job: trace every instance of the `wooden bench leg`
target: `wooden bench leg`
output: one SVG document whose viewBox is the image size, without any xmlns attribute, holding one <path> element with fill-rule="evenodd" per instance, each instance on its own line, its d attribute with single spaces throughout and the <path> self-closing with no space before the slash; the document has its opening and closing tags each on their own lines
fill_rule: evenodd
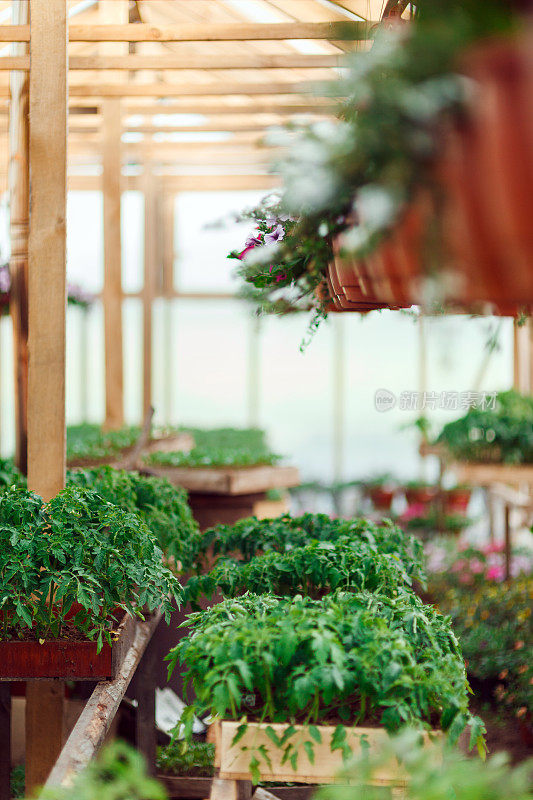
<svg viewBox="0 0 533 800">
<path fill-rule="evenodd" d="M 0 800 L 10 800 L 11 795 L 10 786 L 11 764 L 11 690 L 9 682 L 0 682 Z"/>
<path fill-rule="evenodd" d="M 151 640 L 137 670 L 137 700 L 135 736 L 136 746 L 146 760 L 147 770 L 150 775 L 156 775 L 156 748 L 157 742 L 155 713 L 156 667 L 155 661 L 157 652 Z"/>
</svg>

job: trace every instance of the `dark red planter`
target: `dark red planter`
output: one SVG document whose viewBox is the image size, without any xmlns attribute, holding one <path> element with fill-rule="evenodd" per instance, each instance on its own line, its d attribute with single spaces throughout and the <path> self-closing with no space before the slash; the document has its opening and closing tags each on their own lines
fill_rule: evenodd
<svg viewBox="0 0 533 800">
<path fill-rule="evenodd" d="M 390 510 L 395 494 L 395 490 L 384 487 L 377 486 L 375 487 L 368 487 L 366 491 L 373 504 L 376 509 L 386 511 Z"/>
<path fill-rule="evenodd" d="M 445 492 L 444 496 L 445 512 L 466 514 L 471 497 L 471 489 L 452 489 Z"/>
<path fill-rule="evenodd" d="M 125 655 L 132 643 L 135 635 L 135 620 L 127 613 L 118 627 L 116 637 L 111 647 L 106 641 L 98 654 L 96 641 L 47 640 L 42 645 L 37 641 L 0 641 L 0 680 L 26 680 L 52 678 L 83 680 L 106 680 L 115 678 Z"/>
<path fill-rule="evenodd" d="M 420 487 L 406 488 L 404 491 L 406 499 L 409 505 L 422 504 L 429 504 L 436 498 L 438 491 L 436 487 L 426 486 L 428 487 Z"/>
</svg>

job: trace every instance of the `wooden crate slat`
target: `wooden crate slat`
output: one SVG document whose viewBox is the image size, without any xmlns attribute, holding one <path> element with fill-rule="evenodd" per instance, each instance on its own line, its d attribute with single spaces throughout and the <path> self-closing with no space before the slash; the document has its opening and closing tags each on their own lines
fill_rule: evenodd
<svg viewBox="0 0 533 800">
<path fill-rule="evenodd" d="M 221 467 L 202 468 L 184 467 L 168 467 L 149 465 L 149 471 L 155 474 L 168 479 L 171 483 L 181 486 L 190 492 L 237 495 L 261 493 L 270 489 L 287 488 L 299 485 L 300 481 L 298 468 L 287 466 L 273 466 L 263 465 L 239 468 Z"/>
</svg>

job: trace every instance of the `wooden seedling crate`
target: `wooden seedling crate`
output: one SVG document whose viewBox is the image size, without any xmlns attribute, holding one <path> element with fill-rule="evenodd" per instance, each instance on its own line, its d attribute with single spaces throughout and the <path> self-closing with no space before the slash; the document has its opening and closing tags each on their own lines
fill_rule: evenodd
<svg viewBox="0 0 533 800">
<path fill-rule="evenodd" d="M 261 465 L 237 468 L 229 467 L 173 467 L 149 465 L 147 471 L 158 476 L 167 478 L 172 484 L 181 486 L 190 492 L 196 492 L 216 494 L 241 495 L 266 492 L 270 489 L 279 489 L 297 486 L 300 482 L 299 472 L 297 468 L 289 466 L 279 466 Z"/>
<path fill-rule="evenodd" d="M 295 726 L 297 733 L 290 739 L 298 748 L 299 756 L 295 770 L 289 762 L 282 763 L 283 750 L 275 745 L 265 732 L 268 723 L 250 723 L 243 737 L 232 747 L 232 742 L 241 723 L 232 721 L 218 721 L 209 727 L 209 739 L 215 743 L 215 765 L 219 770 L 219 778 L 223 780 L 251 780 L 249 765 L 252 751 L 264 745 L 269 756 L 271 766 L 259 754 L 261 781 L 309 784 L 326 784 L 336 782 L 344 765 L 341 750 L 331 751 L 330 744 L 335 731 L 335 726 L 317 726 L 322 738 L 321 743 L 314 743 L 314 763 L 310 762 L 302 742 L 312 740 L 304 726 Z M 380 749 L 389 736 L 384 728 L 373 728 L 355 727 L 347 730 L 347 743 L 356 758 L 361 752 L 363 747 L 368 746 L 371 750 Z M 373 784 L 404 789 L 406 776 L 396 760 L 384 765 L 375 776 Z M 272 727 L 278 736 L 282 736 L 289 724 L 273 724 Z M 425 739 L 443 736 L 440 732 L 424 733 Z"/>
<path fill-rule="evenodd" d="M 98 654 L 96 641 L 45 640 L 42 645 L 37 641 L 0 641 L 0 680 L 26 680 L 55 678 L 83 680 L 110 680 L 116 677 L 123 659 L 135 636 L 136 620 L 126 613 L 117 629 L 116 635 L 111 646 L 106 641 Z"/>
</svg>

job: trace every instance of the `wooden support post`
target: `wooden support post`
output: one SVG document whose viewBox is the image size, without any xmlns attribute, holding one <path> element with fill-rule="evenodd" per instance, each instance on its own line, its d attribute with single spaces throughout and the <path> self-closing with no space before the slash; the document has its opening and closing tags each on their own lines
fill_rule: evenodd
<svg viewBox="0 0 533 800">
<path fill-rule="evenodd" d="M 136 747 L 145 758 L 148 772 L 152 775 L 156 775 L 156 743 L 155 702 L 157 657 L 158 653 L 154 638 L 152 638 L 140 663 L 136 676 L 137 691 L 136 696 L 138 703 L 136 713 L 136 728 L 135 737 Z"/>
<path fill-rule="evenodd" d="M 159 217 L 156 187 L 149 165 L 145 165 L 144 186 L 144 278 L 142 295 L 143 299 L 143 420 L 152 406 L 152 381 L 153 305 L 158 275 L 159 255 L 161 251 L 158 221 Z"/>
<path fill-rule="evenodd" d="M 12 72 L 10 80 L 11 98 L 9 124 L 9 173 L 11 250 L 10 267 L 11 280 L 10 307 L 13 328 L 15 415 L 15 463 L 23 473 L 27 474 L 27 402 L 28 380 L 28 228 L 29 206 L 29 76 L 27 72 Z M 27 0 L 12 3 L 13 24 L 26 24 L 29 20 L 29 4 Z M 28 45 L 21 43 L 14 45 L 17 55 L 26 54 Z"/>
<path fill-rule="evenodd" d="M 11 795 L 10 786 L 11 764 L 11 687 L 9 682 L 0 682 L 0 800 L 10 800 Z"/>
<path fill-rule="evenodd" d="M 65 484 L 65 335 L 66 313 L 66 181 L 68 92 L 67 83 L 67 0 L 31 0 L 30 134 L 29 149 L 31 188 L 28 260 L 29 264 L 28 417 L 28 486 L 47 500 L 54 496 Z M 26 718 L 26 789 L 28 793 L 44 782 L 61 749 L 62 717 L 64 686 L 59 680 L 27 683 Z"/>
<path fill-rule="evenodd" d="M 505 502 L 504 509 L 504 532 L 505 536 L 504 545 L 505 569 L 505 580 L 510 580 L 511 574 L 511 550 L 512 544 L 510 516 L 511 512 L 511 508 L 508 502 Z"/>
<path fill-rule="evenodd" d="M 124 423 L 123 382 L 122 307 L 121 224 L 121 109 L 120 100 L 112 98 L 102 100 L 102 106 L 104 125 L 103 170 L 104 256 L 104 285 L 103 296 L 105 339 L 105 357 L 106 427 L 110 429 L 121 427 Z"/>
</svg>

